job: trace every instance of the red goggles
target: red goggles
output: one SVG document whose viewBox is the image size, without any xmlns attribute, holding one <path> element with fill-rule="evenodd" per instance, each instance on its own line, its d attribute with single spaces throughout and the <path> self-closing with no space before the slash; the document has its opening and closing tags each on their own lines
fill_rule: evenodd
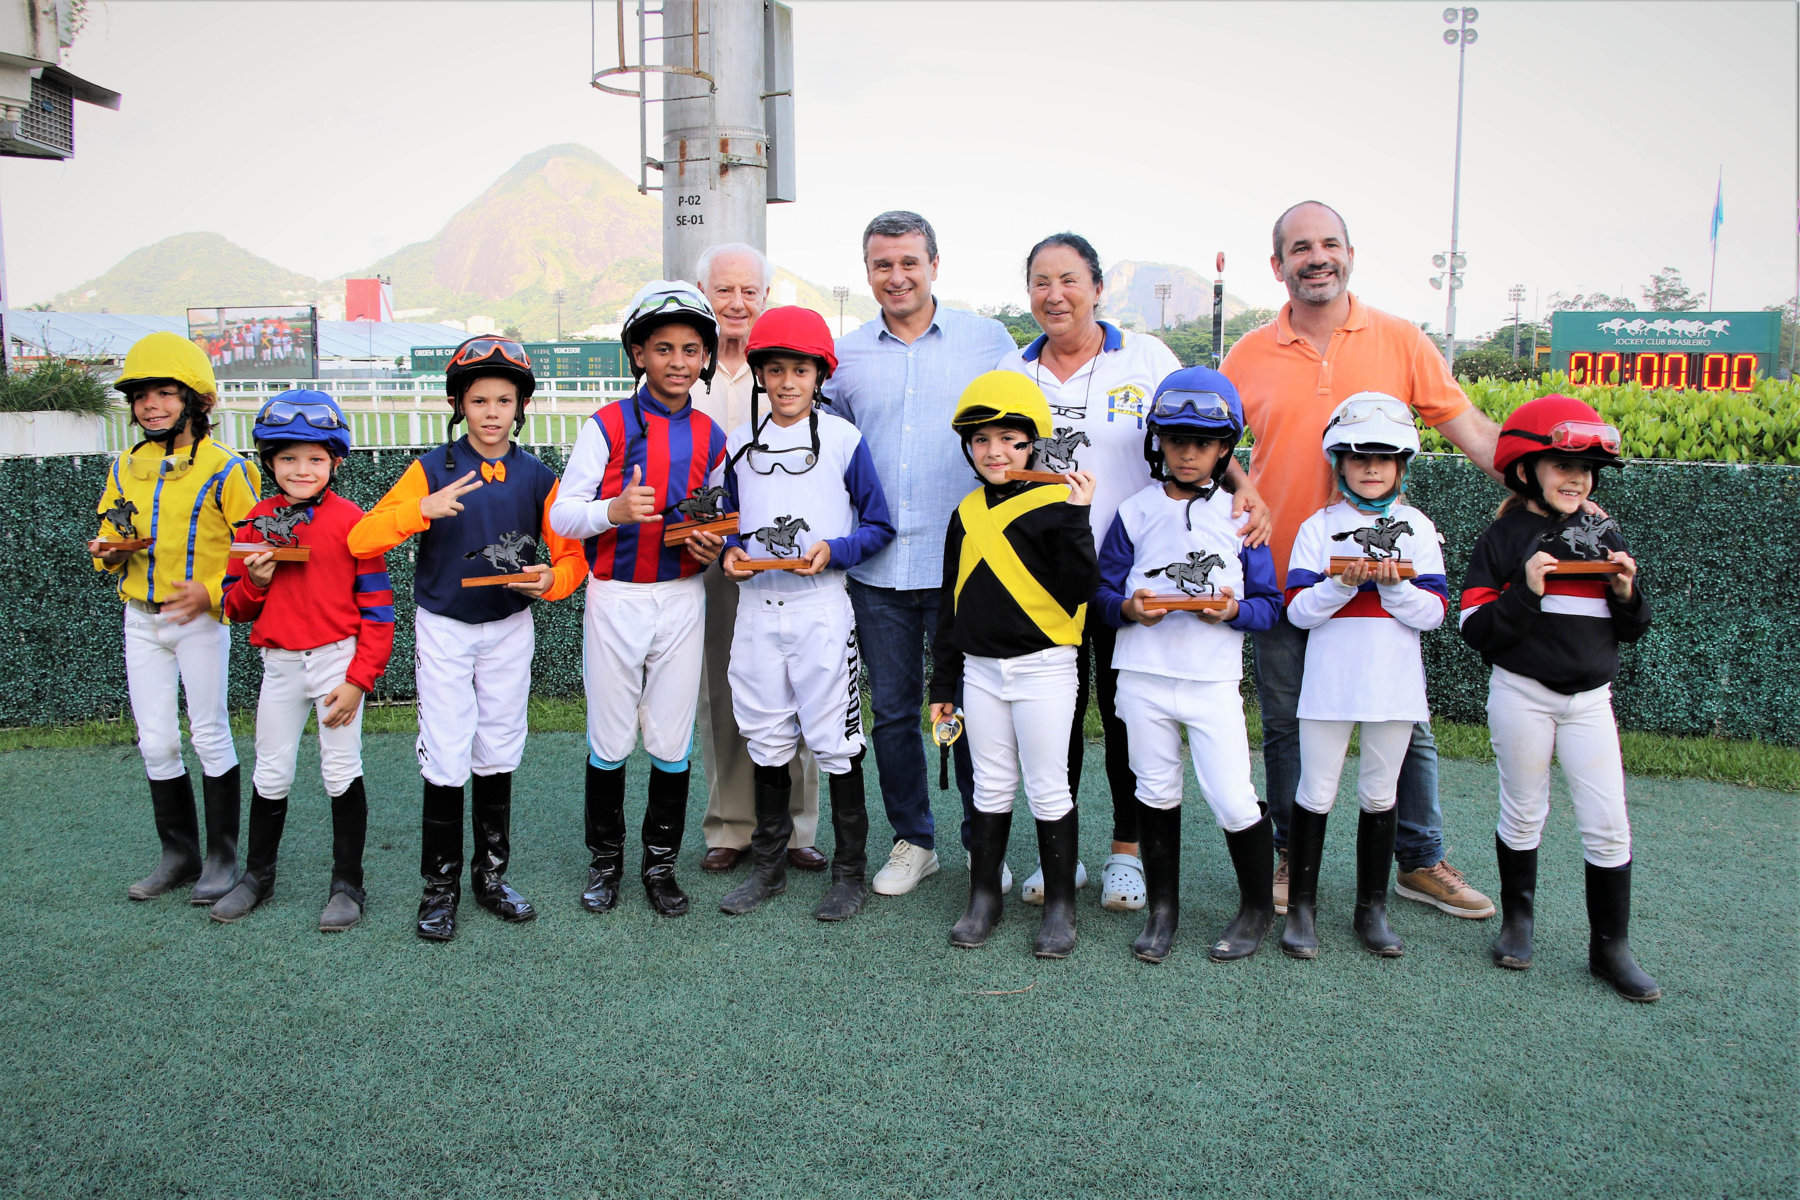
<svg viewBox="0 0 1800 1200">
<path fill-rule="evenodd" d="M 505 338 L 478 338 L 467 343 L 459 349 L 447 366 L 475 365 L 486 361 L 497 355 L 526 370 L 530 370 L 532 365 L 529 356 L 519 342 Z"/>
<path fill-rule="evenodd" d="M 1598 447 L 1609 454 L 1618 454 L 1622 443 L 1620 434 L 1617 428 L 1608 424 L 1585 421 L 1563 421 L 1551 428 L 1548 443 L 1552 451 L 1578 452 Z"/>
</svg>

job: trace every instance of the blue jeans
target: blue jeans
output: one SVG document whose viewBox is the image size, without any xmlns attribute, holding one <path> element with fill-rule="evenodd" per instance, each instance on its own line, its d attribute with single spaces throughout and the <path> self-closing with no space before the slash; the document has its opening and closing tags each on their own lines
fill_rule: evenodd
<svg viewBox="0 0 1800 1200">
<path fill-rule="evenodd" d="M 926 660 L 937 626 L 940 588 L 901 590 L 865 585 L 852 578 L 847 583 L 858 627 L 859 648 L 870 679 L 873 716 L 872 740 L 885 809 L 895 838 L 928 849 L 935 849 L 934 822 L 927 789 L 927 771 L 921 709 L 926 695 Z M 973 775 L 965 737 L 954 746 L 955 775 L 963 806 L 962 841 L 967 848 L 973 808 Z"/>
<path fill-rule="evenodd" d="M 1273 825 L 1275 846 L 1284 849 L 1300 773 L 1297 707 L 1303 675 L 1307 634 L 1282 618 L 1272 629 L 1253 633 L 1255 677 L 1262 719 L 1266 798 Z M 1429 722 L 1417 723 L 1397 784 L 1397 824 L 1395 852 L 1401 871 L 1430 866 L 1443 859 L 1442 816 L 1438 793 L 1438 757 Z"/>
</svg>

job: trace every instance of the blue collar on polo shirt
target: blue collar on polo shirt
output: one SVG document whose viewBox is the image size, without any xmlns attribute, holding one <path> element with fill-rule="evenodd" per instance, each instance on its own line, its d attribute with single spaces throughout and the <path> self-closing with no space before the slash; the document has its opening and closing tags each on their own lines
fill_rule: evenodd
<svg viewBox="0 0 1800 1200">
<path fill-rule="evenodd" d="M 1098 323 L 1103 332 L 1102 353 L 1114 352 L 1121 348 L 1123 340 L 1121 330 L 1104 320 Z M 1041 335 L 1025 348 L 1022 354 L 1023 361 L 1032 362 L 1038 359 L 1047 340 L 1047 335 Z"/>
</svg>

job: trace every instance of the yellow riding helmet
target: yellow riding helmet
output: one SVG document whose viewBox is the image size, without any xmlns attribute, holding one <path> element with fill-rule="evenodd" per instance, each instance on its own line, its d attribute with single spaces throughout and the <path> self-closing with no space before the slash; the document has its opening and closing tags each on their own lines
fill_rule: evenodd
<svg viewBox="0 0 1800 1200">
<path fill-rule="evenodd" d="M 1025 375 L 1009 370 L 993 370 L 976 377 L 964 390 L 953 413 L 952 426 L 958 433 L 967 436 L 983 425 L 1001 422 L 1027 424 L 1034 432 L 1034 437 L 1040 439 L 1052 436 L 1052 416 L 1046 396 L 1038 385 Z"/>
<path fill-rule="evenodd" d="M 160 331 L 144 336 L 134 344 L 126 356 L 122 372 L 112 387 L 129 395 L 132 384 L 155 380 L 171 379 L 186 386 L 201 396 L 217 396 L 217 383 L 207 355 L 197 344 L 174 332 Z"/>
</svg>

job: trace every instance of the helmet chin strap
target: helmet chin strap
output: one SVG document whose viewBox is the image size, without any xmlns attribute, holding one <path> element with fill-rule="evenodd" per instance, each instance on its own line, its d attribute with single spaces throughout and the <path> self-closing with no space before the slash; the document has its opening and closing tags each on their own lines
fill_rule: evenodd
<svg viewBox="0 0 1800 1200">
<path fill-rule="evenodd" d="M 1379 517 L 1387 517 L 1401 494 L 1410 462 L 1401 464 L 1395 485 L 1381 497 L 1374 499 L 1362 497 L 1350 488 L 1341 471 L 1341 456 L 1334 453 L 1333 464 L 1337 477 L 1338 491 L 1358 510 Z"/>
</svg>

